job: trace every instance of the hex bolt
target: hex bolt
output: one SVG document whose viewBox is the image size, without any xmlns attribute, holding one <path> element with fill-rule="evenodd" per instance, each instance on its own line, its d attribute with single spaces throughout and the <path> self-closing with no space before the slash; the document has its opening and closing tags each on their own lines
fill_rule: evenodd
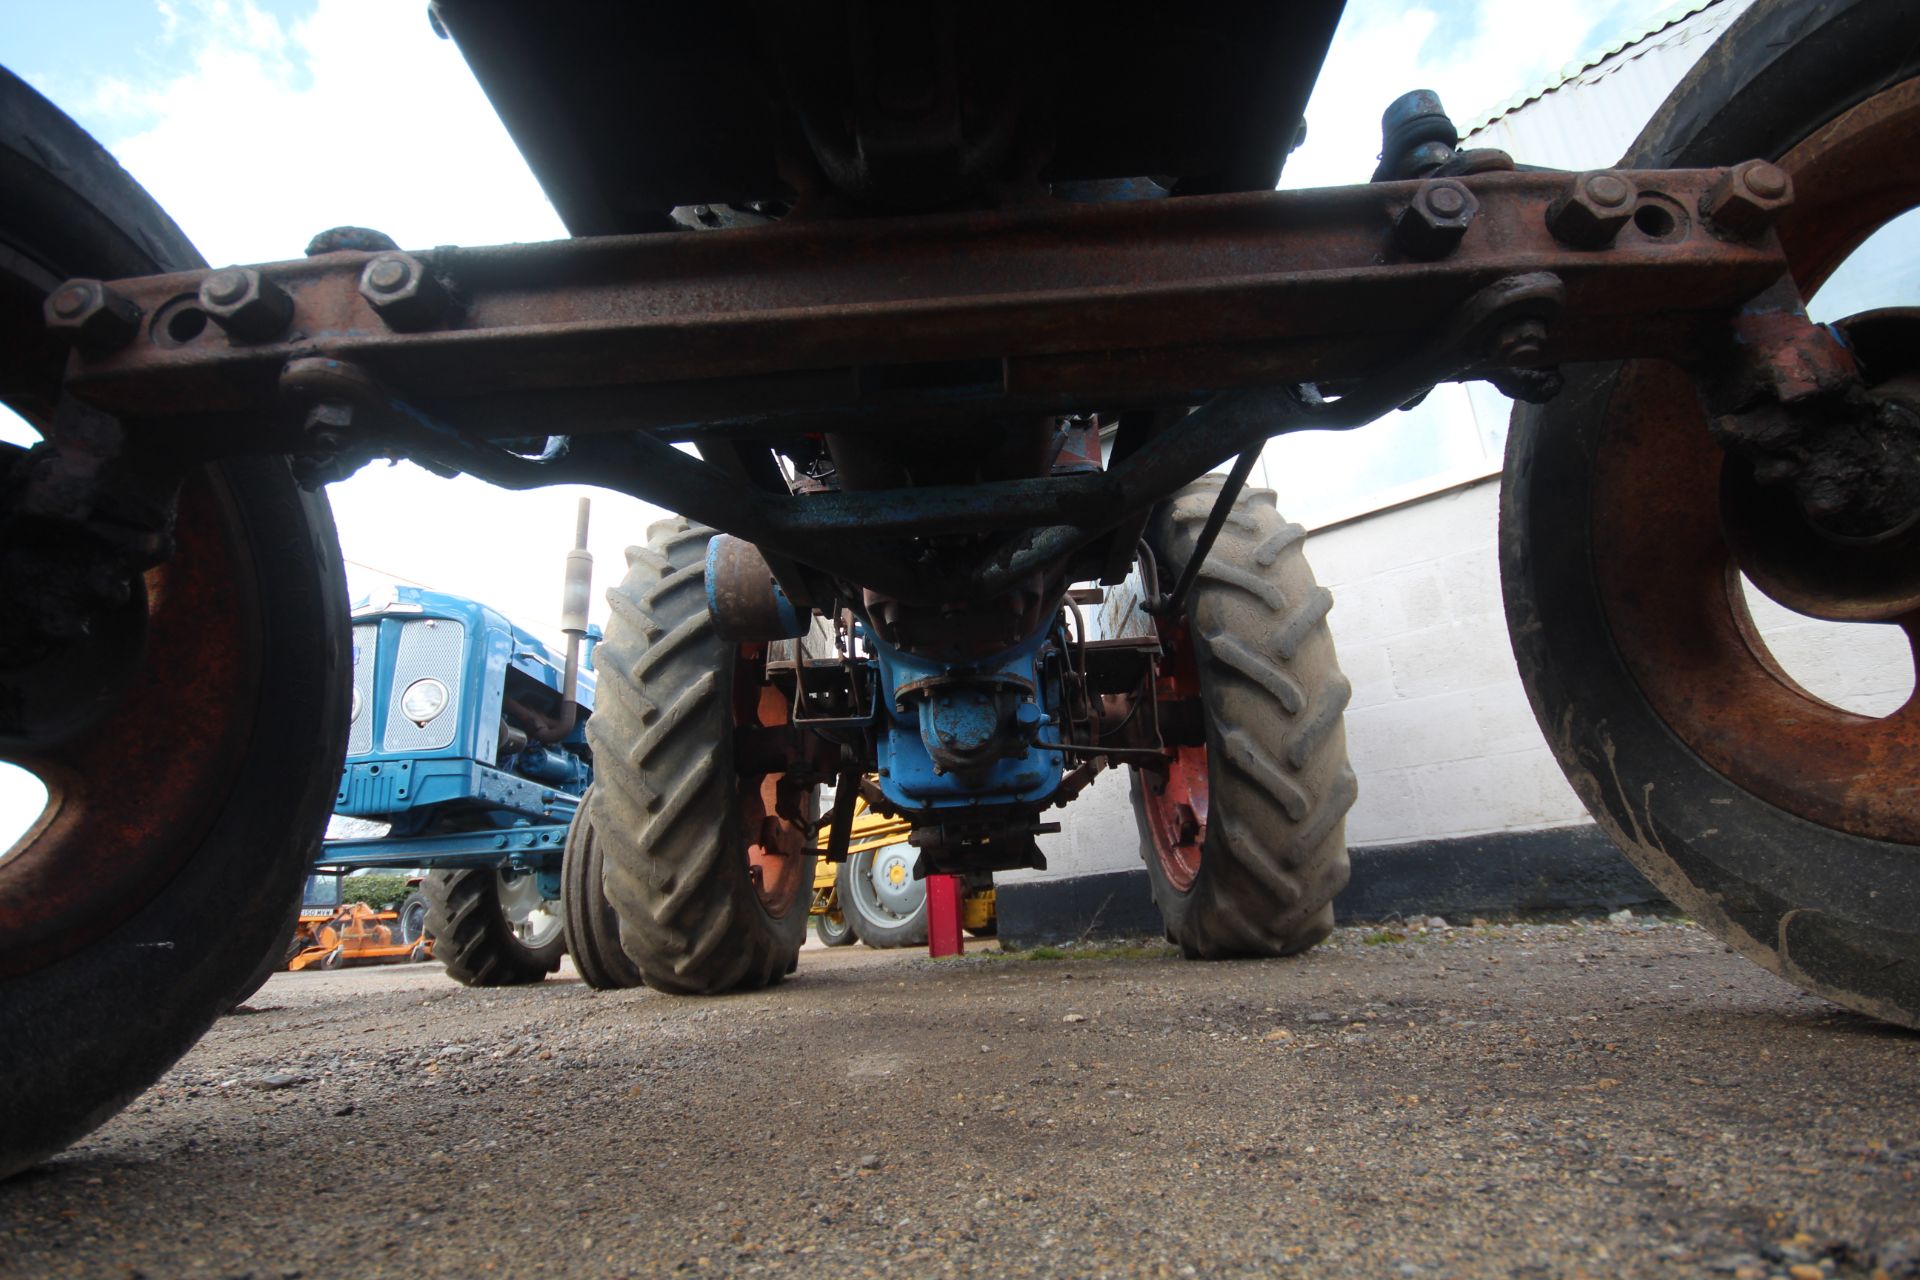
<svg viewBox="0 0 1920 1280">
<path fill-rule="evenodd" d="M 366 270 L 366 280 L 373 289 L 384 296 L 401 290 L 411 279 L 411 272 L 406 262 L 396 258 L 385 258 L 374 261 Z"/>
<path fill-rule="evenodd" d="M 1598 171 L 1579 175 L 1548 207 L 1546 217 L 1548 229 L 1557 240 L 1575 248 L 1598 249 L 1608 247 L 1631 217 L 1635 188 L 1628 179 L 1613 171 Z"/>
<path fill-rule="evenodd" d="M 1460 244 L 1478 209 L 1477 200 L 1465 186 L 1451 178 L 1422 181 L 1407 205 L 1396 218 L 1393 228 L 1394 241 L 1403 252 L 1416 259 L 1435 260 L 1447 256 Z"/>
<path fill-rule="evenodd" d="M 234 267 L 217 271 L 204 279 L 199 290 L 200 307 L 234 341 L 257 342 L 270 340 L 280 335 L 291 321 L 294 309 L 293 299 L 285 290 L 253 268 Z"/>
<path fill-rule="evenodd" d="M 390 328 L 404 332 L 428 329 L 439 323 L 448 308 L 449 298 L 443 283 L 408 253 L 382 253 L 370 260 L 363 271 L 359 287 L 361 295 Z"/>
<path fill-rule="evenodd" d="M 236 304 L 245 297 L 249 284 L 246 273 L 236 269 L 229 269 L 213 274 L 203 283 L 201 292 L 204 299 L 217 305 L 228 306 Z"/>
<path fill-rule="evenodd" d="M 1428 194 L 1427 203 L 1432 212 L 1443 218 L 1457 217 L 1465 207 L 1464 195 L 1459 189 L 1449 186 L 1437 186 Z"/>
<path fill-rule="evenodd" d="M 81 278 L 66 281 L 49 294 L 43 304 L 43 316 L 50 335 L 97 354 L 104 354 L 123 346 L 138 334 L 142 313 L 139 307 L 97 280 Z"/>
<path fill-rule="evenodd" d="M 98 292 L 98 287 L 94 282 L 74 281 L 66 284 L 49 296 L 47 306 L 51 315 L 64 320 L 71 320 L 83 314 L 93 302 Z"/>
<path fill-rule="evenodd" d="M 1708 191 L 1701 201 L 1701 211 L 1716 231 L 1737 238 L 1751 238 L 1766 230 L 1780 213 L 1793 203 L 1792 183 L 1786 172 L 1768 162 L 1756 160 L 1731 167 Z"/>
</svg>

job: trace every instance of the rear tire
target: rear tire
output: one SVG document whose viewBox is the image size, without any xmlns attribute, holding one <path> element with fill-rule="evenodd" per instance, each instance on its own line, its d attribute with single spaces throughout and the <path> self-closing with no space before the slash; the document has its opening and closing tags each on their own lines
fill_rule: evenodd
<svg viewBox="0 0 1920 1280">
<path fill-rule="evenodd" d="M 1651 565 L 1731 563 L 1718 538 L 1720 463 L 1686 382 L 1652 361 L 1574 369 L 1561 396 L 1543 407 L 1518 407 L 1509 437 L 1502 491 L 1500 554 L 1509 630 L 1519 668 L 1544 736 L 1583 803 L 1638 868 L 1665 894 L 1734 949 L 1807 990 L 1891 1023 L 1920 1028 L 1920 847 L 1875 830 L 1872 811 L 1817 813 L 1826 783 L 1847 802 L 1890 798 L 1878 828 L 1912 815 L 1912 748 L 1878 757 L 1905 771 L 1905 795 L 1810 742 L 1843 714 L 1805 695 L 1762 718 L 1807 761 L 1786 786 L 1749 766 L 1769 735 L 1728 732 L 1687 740 L 1687 706 L 1656 703 L 1625 653 L 1647 643 L 1648 628 L 1614 614 L 1623 599 L 1653 601 L 1661 614 L 1717 609 L 1715 624 L 1736 633 L 1746 606 L 1732 599 L 1667 600 Z M 1728 164 L 1758 157 L 1809 166 L 1846 134 L 1842 120 L 1894 120 L 1883 154 L 1828 166 L 1818 182 L 1795 176 L 1796 201 L 1779 228 L 1795 276 L 1807 290 L 1851 243 L 1851 219 L 1914 204 L 1911 121 L 1920 70 L 1920 10 L 1892 3 L 1758 0 L 1706 54 L 1634 144 L 1624 164 L 1652 168 Z M 1782 698 L 1758 672 L 1704 679 L 1697 669 L 1719 658 L 1712 644 L 1669 645 L 1655 662 L 1686 675 L 1677 700 L 1738 687 L 1742 696 Z M 1603 488 L 1617 476 L 1651 474 L 1672 487 L 1659 523 Z M 1700 467 L 1648 466 L 1641 458 L 1647 441 L 1685 441 Z M 1649 527 L 1649 545 L 1640 549 L 1595 530 L 1606 519 Z M 1715 523 L 1699 544 L 1681 526 L 1698 511 Z M 1727 648 L 1732 663 L 1757 661 L 1745 643 Z"/>
<path fill-rule="evenodd" d="M 349 691 L 346 588 L 327 500 L 298 489 L 283 458 L 249 458 L 208 467 L 187 481 L 172 559 L 147 575 L 142 646 L 124 665 L 71 667 L 70 703 L 99 711 L 81 725 L 0 724 L 0 751 L 23 764 L 64 761 L 59 811 L 0 860 L 0 1000 L 9 1034 L 0 1038 L 0 1179 L 23 1170 L 94 1129 L 160 1076 L 237 999 L 268 956 L 279 954 L 331 804 L 345 747 Z M 49 426 L 65 356 L 48 338 L 38 308 L 50 284 L 75 276 L 110 279 L 202 267 L 194 248 L 145 192 L 79 127 L 9 72 L 0 72 L 0 394 L 31 423 Z M 0 673 L 9 706 L 23 688 L 66 690 L 30 669 Z"/>
<path fill-rule="evenodd" d="M 643 985 L 642 975 L 621 947 L 618 917 L 606 897 L 603 884 L 603 860 L 584 798 L 570 827 L 564 853 L 562 875 L 566 949 L 585 984 L 596 990 L 626 989 Z"/>
<path fill-rule="evenodd" d="M 586 808 L 597 833 L 606 895 L 619 917 L 622 946 L 650 988 L 680 994 L 713 994 L 774 984 L 795 968 L 806 930 L 815 852 L 810 828 L 815 812 L 814 788 L 791 789 L 782 775 L 740 776 L 734 767 L 733 734 L 738 725 L 784 723 L 779 697 L 763 698 L 761 649 L 719 641 L 708 616 L 703 563 L 711 531 L 678 518 L 653 525 L 647 546 L 629 549 L 627 577 L 607 594 L 612 613 L 595 658 L 598 700 L 588 728 L 597 777 Z"/>
<path fill-rule="evenodd" d="M 538 929 L 532 938 L 523 937 L 507 910 L 505 873 L 489 868 L 431 872 L 420 887 L 429 907 L 425 926 L 434 939 L 434 956 L 443 962 L 449 976 L 469 987 L 493 987 L 536 983 L 557 970 L 565 950 L 563 932 L 556 919 L 550 927 Z"/>
<path fill-rule="evenodd" d="M 1204 749 L 1186 749 L 1166 776 L 1133 768 L 1133 794 L 1151 886 L 1169 937 L 1190 958 L 1283 956 L 1306 950 L 1327 936 L 1333 927 L 1332 900 L 1349 878 L 1343 823 L 1358 791 L 1348 760 L 1342 718 L 1351 687 L 1339 670 L 1327 621 L 1332 596 L 1316 583 L 1302 551 L 1305 531 L 1280 517 L 1269 490 L 1241 492 L 1188 597 L 1184 618 L 1163 622 L 1177 668 L 1190 653 L 1207 724 Z M 1176 580 L 1221 489 L 1219 476 L 1196 482 L 1154 513 L 1146 535 L 1166 584 Z M 1188 811 L 1184 826 L 1172 796 L 1177 788 Z"/>
</svg>

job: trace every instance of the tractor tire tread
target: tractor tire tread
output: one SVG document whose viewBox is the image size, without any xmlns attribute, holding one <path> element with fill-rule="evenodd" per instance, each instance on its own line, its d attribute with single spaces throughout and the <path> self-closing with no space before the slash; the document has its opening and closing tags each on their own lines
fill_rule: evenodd
<svg viewBox="0 0 1920 1280">
<path fill-rule="evenodd" d="M 563 858 L 563 906 L 566 949 L 584 983 L 595 990 L 625 989 L 643 985 L 642 975 L 620 946 L 618 917 L 606 899 L 603 883 L 603 860 L 594 826 L 583 802 L 571 825 Z"/>
<path fill-rule="evenodd" d="M 1343 825 L 1358 792 L 1348 761 L 1342 717 L 1352 689 L 1338 668 L 1328 621 L 1332 595 L 1315 582 L 1304 555 L 1304 533 L 1279 515 L 1271 491 L 1243 490 L 1197 576 L 1187 609 L 1207 714 L 1210 779 L 1209 825 L 1198 874 L 1186 892 L 1175 890 L 1162 871 L 1145 823 L 1141 774 L 1134 772 L 1135 805 L 1141 816 L 1142 850 L 1170 938 L 1194 958 L 1289 955 L 1309 948 L 1332 931 L 1331 901 L 1349 877 Z M 1202 522 L 1221 490 L 1219 477 L 1202 477 L 1150 520 L 1147 539 L 1169 580 L 1191 555 Z"/>
<path fill-rule="evenodd" d="M 716 637 L 707 613 L 703 560 L 711 531 L 679 517 L 650 526 L 648 546 L 630 549 L 626 579 L 609 591 L 610 621 L 596 655 L 600 700 L 588 730 L 600 768 L 585 811 L 594 825 L 606 897 L 618 919 L 621 947 L 646 986 L 666 992 L 695 995 L 765 987 L 781 981 L 796 962 L 808 918 L 803 908 L 775 917 L 763 909 L 748 872 L 732 765 L 731 648 Z"/>
<path fill-rule="evenodd" d="M 489 867 L 432 872 L 424 878 L 420 891 L 428 903 L 426 928 L 435 938 L 435 957 L 442 961 L 449 976 L 469 987 L 495 987 L 538 983 L 557 970 L 565 947 L 559 940 L 540 948 L 530 948 L 514 933 L 500 906 L 498 873 Z"/>
</svg>

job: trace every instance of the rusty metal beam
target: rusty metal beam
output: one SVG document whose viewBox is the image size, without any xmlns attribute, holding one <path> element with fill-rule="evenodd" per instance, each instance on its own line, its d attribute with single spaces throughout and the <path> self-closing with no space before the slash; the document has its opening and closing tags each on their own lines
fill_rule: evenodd
<svg viewBox="0 0 1920 1280">
<path fill-rule="evenodd" d="M 897 412 L 1070 402 L 1195 400 L 1210 390 L 1368 376 L 1413 348 L 1442 316 L 1491 281 L 1536 271 L 1556 274 L 1568 292 L 1564 317 L 1528 357 L 1533 363 L 1694 352 L 1707 323 L 1781 276 L 1785 263 L 1771 235 L 1729 236 L 1696 214 L 1722 170 L 1626 174 L 1643 218 L 1627 217 L 1607 247 L 1574 247 L 1555 237 L 1549 214 L 1574 179 L 1555 173 L 1490 173 L 1459 180 L 1472 205 L 1458 238 L 1407 235 L 1422 183 L 1091 205 L 1054 204 L 980 213 L 438 250 L 414 260 L 433 277 L 427 296 L 377 308 L 363 280 L 382 255 L 341 252 L 256 269 L 291 304 L 277 332 L 271 318 L 233 332 L 188 320 L 211 271 L 113 282 L 147 321 L 117 350 L 79 349 L 70 370 L 71 389 L 100 407 L 144 417 L 258 411 L 275 403 L 280 368 L 297 357 L 323 355 L 356 364 L 402 399 L 473 435 L 502 436 L 699 422 L 760 424 L 791 410 L 888 420 Z"/>
</svg>

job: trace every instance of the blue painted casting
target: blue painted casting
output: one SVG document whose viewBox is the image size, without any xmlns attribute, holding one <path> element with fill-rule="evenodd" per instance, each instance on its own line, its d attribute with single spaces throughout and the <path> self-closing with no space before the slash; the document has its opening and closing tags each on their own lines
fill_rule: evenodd
<svg viewBox="0 0 1920 1280">
<path fill-rule="evenodd" d="M 962 669 L 894 649 L 861 628 L 868 650 L 876 655 L 885 696 L 883 730 L 877 744 L 878 783 L 889 799 L 910 815 L 1012 803 L 1042 805 L 1056 792 L 1062 777 L 1061 755 L 1032 747 L 1034 741 L 1057 743 L 1058 684 L 1048 671 L 1055 651 L 1044 647 L 1045 633 L 986 663 Z"/>
</svg>

